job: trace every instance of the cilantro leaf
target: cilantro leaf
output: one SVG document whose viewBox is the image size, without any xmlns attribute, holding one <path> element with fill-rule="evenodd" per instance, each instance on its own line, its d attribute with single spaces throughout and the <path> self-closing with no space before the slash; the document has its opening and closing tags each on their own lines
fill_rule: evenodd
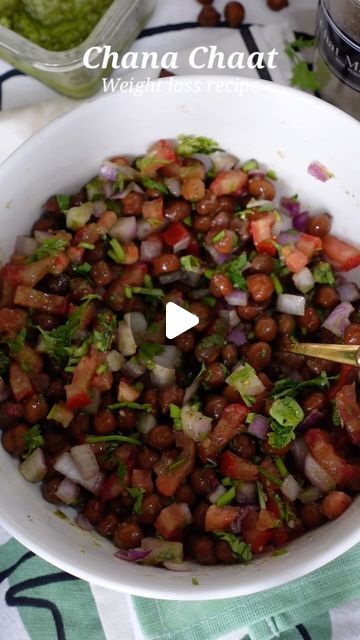
<svg viewBox="0 0 360 640">
<path fill-rule="evenodd" d="M 105 313 L 100 313 L 97 318 L 97 327 L 94 331 L 92 337 L 92 341 L 93 343 L 99 351 L 105 352 L 109 351 L 114 338 L 117 324 L 116 316 L 110 311 Z"/>
<path fill-rule="evenodd" d="M 226 383 L 235 388 L 240 394 L 243 400 L 247 406 L 251 406 L 254 401 L 253 395 L 256 395 L 261 392 L 262 384 L 253 367 L 246 362 L 246 363 L 233 371 L 226 379 Z"/>
<path fill-rule="evenodd" d="M 155 355 L 159 355 L 163 352 L 164 348 L 163 346 L 156 343 L 149 343 L 145 342 L 141 344 L 138 352 L 138 356 L 139 360 L 145 363 L 148 369 L 154 366 L 153 362 Z"/>
<path fill-rule="evenodd" d="M 26 328 L 22 328 L 18 335 L 17 335 L 15 339 L 12 340 L 3 338 L 3 342 L 5 342 L 8 346 L 11 353 L 11 354 L 15 354 L 19 352 L 20 350 L 24 348 L 26 337 L 27 332 Z"/>
<path fill-rule="evenodd" d="M 302 409 L 298 403 L 291 397 L 285 397 L 285 398 L 275 400 L 270 409 L 270 415 L 273 419 L 270 424 L 271 430 L 268 436 L 268 440 L 271 446 L 281 449 L 290 442 L 295 439 L 295 428 L 304 420 L 304 414 Z"/>
<path fill-rule="evenodd" d="M 170 412 L 170 416 L 174 421 L 174 425 L 173 425 L 175 430 L 182 430 L 181 412 L 181 408 L 173 404 L 169 405 Z"/>
<path fill-rule="evenodd" d="M 55 256 L 64 250 L 68 245 L 69 241 L 62 238 L 50 237 L 48 239 L 44 240 L 41 244 L 25 262 L 30 263 L 36 262 L 46 257 Z"/>
<path fill-rule="evenodd" d="M 215 532 L 215 536 L 228 543 L 234 556 L 241 562 L 246 563 L 252 560 L 251 546 L 242 541 L 239 537 L 233 534 L 220 531 Z"/>
<path fill-rule="evenodd" d="M 71 342 L 79 331 L 84 313 L 89 304 L 93 298 L 89 296 L 69 317 L 66 323 L 63 324 L 50 331 L 43 330 L 39 325 L 37 327 L 41 334 L 44 350 L 49 356 L 61 362 L 70 354 L 68 350 L 71 346 Z"/>
<path fill-rule="evenodd" d="M 4 376 L 6 373 L 9 367 L 10 363 L 10 359 L 1 349 L 0 351 L 0 376 Z"/>
<path fill-rule="evenodd" d="M 152 405 L 148 403 L 145 403 L 141 404 L 136 402 L 124 401 L 122 402 L 118 402 L 107 406 L 110 410 L 114 410 L 118 409 L 127 408 L 135 410 L 139 410 L 144 411 L 150 413 L 152 410 Z"/>
<path fill-rule="evenodd" d="M 141 177 L 141 181 L 144 187 L 148 189 L 154 189 L 165 195 L 169 195 L 169 190 L 165 184 L 161 182 L 154 180 L 153 179 L 146 176 Z"/>
<path fill-rule="evenodd" d="M 129 494 L 134 500 L 133 513 L 140 516 L 143 500 L 144 495 L 146 490 L 135 487 L 133 488 L 127 488 L 127 491 Z"/>
<path fill-rule="evenodd" d="M 328 284 L 332 287 L 335 283 L 335 279 L 331 267 L 328 263 L 324 262 L 317 263 L 312 272 L 315 282 L 322 284 Z"/>
<path fill-rule="evenodd" d="M 191 156 L 196 153 L 210 154 L 218 150 L 221 150 L 217 142 L 209 138 L 198 136 L 200 137 L 181 135 L 178 136 L 179 144 L 176 151 L 178 155 L 185 156 Z"/>
<path fill-rule="evenodd" d="M 244 251 L 243 253 L 221 267 L 221 271 L 227 275 L 235 288 L 245 290 L 247 289 L 247 285 L 245 277 L 242 274 L 242 272 L 248 263 L 247 255 Z"/>
<path fill-rule="evenodd" d="M 201 269 L 200 260 L 196 257 L 192 255 L 185 255 L 180 258 L 181 267 L 185 270 L 197 273 L 201 273 Z"/>
<path fill-rule="evenodd" d="M 222 336 L 218 334 L 214 334 L 204 338 L 200 341 L 199 345 L 202 349 L 206 349 L 210 347 L 217 346 L 223 346 L 225 343 L 225 338 Z"/>
<path fill-rule="evenodd" d="M 74 274 L 82 277 L 86 277 L 90 280 L 88 276 L 89 272 L 90 272 L 92 267 L 89 263 L 85 262 L 80 265 L 73 265 Z"/>
<path fill-rule="evenodd" d="M 61 211 L 65 211 L 69 209 L 70 205 L 70 197 L 69 195 L 65 195 L 57 194 L 56 197 L 57 203 Z"/>
<path fill-rule="evenodd" d="M 29 429 L 24 435 L 24 440 L 25 450 L 23 456 L 25 458 L 29 457 L 37 448 L 41 447 L 44 443 L 44 439 L 41 430 L 40 425 L 35 425 Z"/>
<path fill-rule="evenodd" d="M 326 389 L 330 387 L 330 380 L 333 379 L 328 377 L 325 371 L 322 371 L 320 375 L 311 379 L 301 382 L 295 381 L 290 378 L 285 378 L 277 381 L 274 385 L 271 394 L 275 399 L 286 397 L 294 397 L 301 391 L 308 388 L 315 387 L 322 389 Z"/>
<path fill-rule="evenodd" d="M 315 39 L 307 39 L 300 37 L 291 42 L 287 42 L 284 51 L 292 64 L 292 73 L 291 84 L 300 88 L 306 91 L 317 91 L 320 87 L 320 82 L 314 71 L 310 69 L 306 61 L 302 59 L 298 54 L 300 50 L 313 47 L 315 43 Z"/>
<path fill-rule="evenodd" d="M 118 466 L 116 472 L 118 478 L 122 483 L 124 480 L 126 475 L 127 469 L 127 468 L 124 462 L 120 461 L 118 461 Z"/>
</svg>

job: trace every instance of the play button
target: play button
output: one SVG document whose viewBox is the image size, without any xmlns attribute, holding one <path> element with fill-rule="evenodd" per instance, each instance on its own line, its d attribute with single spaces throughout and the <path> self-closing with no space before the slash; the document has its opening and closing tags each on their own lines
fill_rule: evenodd
<svg viewBox="0 0 360 640">
<path fill-rule="evenodd" d="M 189 312 L 173 302 L 166 303 L 166 337 L 169 339 L 173 339 L 197 325 L 199 323 L 199 319 L 196 315 Z"/>
</svg>

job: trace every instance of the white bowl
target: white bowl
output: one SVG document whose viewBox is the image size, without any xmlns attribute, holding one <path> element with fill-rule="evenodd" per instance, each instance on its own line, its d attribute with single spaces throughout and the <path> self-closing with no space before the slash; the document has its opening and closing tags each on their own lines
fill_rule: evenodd
<svg viewBox="0 0 360 640">
<path fill-rule="evenodd" d="M 358 194 L 360 175 L 358 152 L 360 148 L 360 126 L 356 121 L 326 103 L 304 94 L 272 83 L 207 76 L 157 82 L 155 91 L 139 96 L 118 93 L 91 101 L 49 125 L 18 149 L 0 168 L 1 249 L 8 256 L 18 234 L 28 232 L 33 221 L 39 215 L 39 205 L 51 194 L 77 190 L 90 176 L 95 175 L 103 158 L 120 153 L 141 154 L 148 145 L 159 138 L 174 138 L 182 132 L 213 137 L 224 147 L 245 160 L 254 157 L 267 163 L 281 177 L 280 188 L 285 186 L 288 194 L 297 193 L 301 201 L 314 212 L 329 211 L 335 218 L 334 233 L 355 243 L 360 237 L 360 204 Z M 81 531 L 69 519 L 63 520 L 53 514 L 56 508 L 43 500 L 38 487 L 26 482 L 17 470 L 17 463 L 0 448 L 0 523 L 22 543 L 43 558 L 64 570 L 89 581 L 114 589 L 143 596 L 184 600 L 222 598 L 246 594 L 276 586 L 301 576 L 327 563 L 360 541 L 360 497 L 340 519 L 304 536 L 288 546 L 289 554 L 281 557 L 260 558 L 247 566 L 209 567 L 194 566 L 192 573 L 175 573 L 159 568 L 142 567 L 113 558 L 114 547 L 100 536 Z M 307 167 L 312 160 L 319 160 L 336 175 L 324 185 L 307 174 Z M 198 578 L 199 586 L 192 585 L 192 577 Z"/>
</svg>

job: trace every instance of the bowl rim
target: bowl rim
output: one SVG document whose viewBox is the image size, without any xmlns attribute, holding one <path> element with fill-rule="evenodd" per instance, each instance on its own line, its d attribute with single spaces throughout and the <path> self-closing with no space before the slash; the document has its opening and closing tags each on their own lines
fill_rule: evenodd
<svg viewBox="0 0 360 640">
<path fill-rule="evenodd" d="M 28 536 L 27 531 L 19 529 L 10 513 L 5 513 L 0 504 L 0 524 L 18 541 L 40 557 L 61 569 L 89 582 L 114 590 L 138 596 L 171 600 L 215 600 L 246 595 L 273 588 L 300 578 L 332 561 L 360 541 L 360 527 L 350 529 L 344 537 L 340 537 L 330 547 L 324 546 L 321 552 L 302 561 L 301 566 L 291 567 L 279 572 L 275 571 L 256 580 L 255 576 L 245 584 L 232 585 L 222 584 L 218 587 L 215 579 L 210 587 L 198 587 L 195 593 L 191 588 L 191 584 L 174 582 L 173 592 L 169 592 L 168 585 L 159 583 L 153 588 L 142 586 L 137 575 L 127 578 L 123 582 L 120 570 L 116 584 L 112 578 L 101 577 L 91 568 L 86 568 L 86 557 L 79 554 L 79 564 L 73 567 L 64 557 L 64 553 L 51 549 L 51 539 L 45 547 L 37 544 L 36 540 Z M 354 126 L 359 126 L 358 121 L 338 108 L 323 101 L 316 97 L 293 88 L 264 80 L 213 74 L 215 75 L 195 75 L 179 76 L 178 79 L 185 82 L 199 82 L 203 84 L 210 81 L 217 82 L 231 81 L 245 87 L 257 89 L 264 94 L 274 94 L 279 96 L 296 95 L 304 104 L 326 112 L 332 112 L 335 118 L 349 122 Z M 25 141 L 0 164 L 0 180 L 2 172 L 11 171 L 13 165 L 21 154 L 31 148 L 34 142 L 45 138 L 65 122 L 71 127 L 72 121 L 77 120 L 80 114 L 86 116 L 87 111 L 94 102 L 100 103 L 104 100 L 121 99 L 117 92 L 94 97 L 77 106 L 71 111 L 66 113 L 47 124 Z M 165 87 L 174 80 L 170 78 L 153 80 Z M 132 91 L 126 90 L 125 95 Z M 283 559 L 286 565 L 286 555 Z M 288 577 L 290 570 L 293 574 Z M 217 571 L 223 569 L 218 566 Z"/>
</svg>

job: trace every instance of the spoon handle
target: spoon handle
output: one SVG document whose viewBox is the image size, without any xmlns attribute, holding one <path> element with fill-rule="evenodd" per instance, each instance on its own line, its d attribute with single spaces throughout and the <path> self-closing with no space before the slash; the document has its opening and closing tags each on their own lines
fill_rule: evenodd
<svg viewBox="0 0 360 640">
<path fill-rule="evenodd" d="M 360 366 L 360 347 L 356 345 L 318 344 L 319 343 L 293 343 L 285 347 L 286 351 L 310 357 L 314 357 L 354 366 Z"/>
</svg>

